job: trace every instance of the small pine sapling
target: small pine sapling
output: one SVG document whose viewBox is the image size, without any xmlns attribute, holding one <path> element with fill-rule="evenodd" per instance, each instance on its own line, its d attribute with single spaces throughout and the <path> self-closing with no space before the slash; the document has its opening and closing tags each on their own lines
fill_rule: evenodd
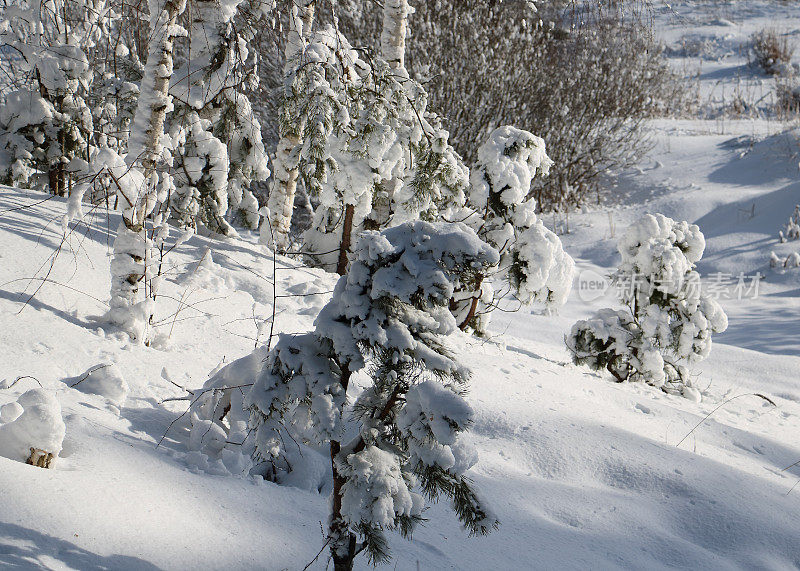
<svg viewBox="0 0 800 571">
<path fill-rule="evenodd" d="M 498 253 L 463 224 L 434 224 L 418 221 L 379 231 L 364 231 L 356 244 L 348 273 L 338 281 L 331 301 L 320 312 L 313 332 L 300 335 L 282 335 L 265 362 L 248 397 L 257 458 L 263 467 L 262 472 L 276 479 L 280 472 L 292 471 L 291 450 L 297 444 L 329 447 L 333 484 L 328 542 L 336 571 L 351 570 L 355 556 L 364 550 L 373 563 L 385 562 L 389 556 L 384 530 L 397 530 L 407 537 L 422 517 L 425 500 L 436 501 L 441 495 L 449 499 L 457 516 L 471 534 L 487 534 L 499 523 L 477 496 L 464 472 L 476 462 L 475 454 L 462 438 L 472 421 L 472 411 L 464 398 L 470 373 L 447 350 L 444 338 L 458 328 L 448 306 L 454 291 L 490 270 L 499 260 Z M 351 405 L 346 398 L 352 374 L 365 370 L 370 383 Z"/>
<path fill-rule="evenodd" d="M 620 240 L 617 247 L 623 259 L 612 279 L 621 292 L 625 310 L 602 309 L 589 319 L 576 322 L 565 340 L 576 364 L 587 365 L 594 370 L 608 370 L 617 381 L 643 381 L 671 394 L 679 394 L 694 400 L 700 400 L 700 393 L 692 385 L 687 366 L 705 359 L 711 350 L 712 334 L 723 332 L 727 327 L 727 317 L 715 299 L 702 293 L 699 274 L 695 270 L 695 263 L 701 259 L 705 246 L 704 237 L 697 226 L 675 221 L 660 214 L 646 216 L 632 226 Z"/>
<path fill-rule="evenodd" d="M 498 250 L 501 256 L 500 267 L 515 297 L 525 305 L 538 300 L 551 308 L 564 303 L 571 289 L 574 261 L 563 249 L 560 239 L 539 220 L 535 212 L 536 202 L 531 194 L 531 183 L 538 174 L 546 176 L 552 163 L 546 153 L 544 141 L 531 133 L 509 126 L 504 126 L 493 131 L 488 140 L 478 149 L 478 163 L 472 173 L 468 207 L 474 212 L 465 219 L 477 231 L 479 236 Z M 488 318 L 486 307 L 493 299 L 489 283 L 481 280 L 469 286 L 471 291 L 461 292 L 452 305 L 458 316 L 461 328 L 471 327 L 479 332 L 485 329 Z"/>
</svg>

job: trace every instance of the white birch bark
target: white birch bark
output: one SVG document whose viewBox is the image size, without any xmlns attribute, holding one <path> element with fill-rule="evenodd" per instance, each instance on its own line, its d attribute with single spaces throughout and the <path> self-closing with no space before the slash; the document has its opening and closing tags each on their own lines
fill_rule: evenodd
<svg viewBox="0 0 800 571">
<path fill-rule="evenodd" d="M 413 11 L 407 0 L 384 0 L 383 23 L 381 38 L 381 56 L 395 73 L 407 77 L 408 73 L 405 67 L 405 58 L 406 38 L 408 31 L 408 17 Z M 376 195 L 373 206 L 373 210 L 368 218 L 368 225 L 377 229 L 384 228 L 392 217 L 392 206 L 395 191 L 402 182 L 401 179 L 395 177 L 389 180 L 382 181 L 379 191 Z"/>
<path fill-rule="evenodd" d="M 147 330 L 152 314 L 152 300 L 145 294 L 152 263 L 152 242 L 146 235 L 145 223 L 159 200 L 159 186 L 156 166 L 161 156 L 165 116 L 171 105 L 169 84 L 173 71 L 173 40 L 182 30 L 175 22 L 185 8 L 185 0 L 167 0 L 162 4 L 157 0 L 150 0 L 150 40 L 146 65 L 136 112 L 131 127 L 129 150 L 126 161 L 131 172 L 118 180 L 118 201 L 123 215 L 114 244 L 114 254 L 111 263 L 111 295 L 109 317 L 111 322 L 118 325 L 136 341 L 147 342 Z"/>
<path fill-rule="evenodd" d="M 271 243 L 276 252 L 286 252 L 290 244 L 290 234 L 292 217 L 299 173 L 296 157 L 291 152 L 303 142 L 300 132 L 283 132 L 277 147 L 276 156 L 273 161 L 274 173 L 268 203 L 269 213 L 269 227 L 268 232 L 261 231 L 261 243 Z M 315 1 L 299 0 L 301 3 L 292 2 L 290 16 L 290 25 L 285 50 L 285 65 L 284 76 L 289 77 L 294 71 L 298 54 L 302 51 L 307 40 L 310 36 L 315 12 Z"/>
<path fill-rule="evenodd" d="M 383 25 L 381 39 L 381 55 L 391 68 L 406 75 L 405 62 L 405 54 L 406 38 L 408 31 L 408 17 L 413 11 L 407 0 L 384 0 Z"/>
</svg>

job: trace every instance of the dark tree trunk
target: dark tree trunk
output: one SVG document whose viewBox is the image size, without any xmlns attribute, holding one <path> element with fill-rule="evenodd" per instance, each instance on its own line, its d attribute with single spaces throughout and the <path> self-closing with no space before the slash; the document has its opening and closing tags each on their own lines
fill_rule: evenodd
<svg viewBox="0 0 800 571">
<path fill-rule="evenodd" d="M 350 249 L 352 237 L 352 231 L 354 212 L 354 206 L 349 204 L 346 207 L 341 242 L 340 241 L 339 255 L 336 272 L 341 276 L 346 273 L 348 258 L 348 253 Z"/>
<path fill-rule="evenodd" d="M 341 443 L 335 439 L 330 441 L 330 453 L 333 481 L 333 485 L 330 522 L 329 523 L 329 536 L 331 556 L 334 564 L 334 571 L 351 571 L 356 554 L 356 536 L 351 533 L 347 524 L 343 519 L 341 514 L 342 500 L 342 490 L 347 479 L 338 472 L 336 462 L 341 450 Z M 340 384 L 346 393 L 351 374 L 348 365 L 340 366 L 341 370 Z"/>
<path fill-rule="evenodd" d="M 476 285 L 477 295 L 472 298 L 470 308 L 466 317 L 463 321 L 458 327 L 463 331 L 467 328 L 469 324 L 475 316 L 475 315 L 480 297 L 480 292 L 483 279 L 483 276 L 479 274 L 476 279 Z"/>
</svg>

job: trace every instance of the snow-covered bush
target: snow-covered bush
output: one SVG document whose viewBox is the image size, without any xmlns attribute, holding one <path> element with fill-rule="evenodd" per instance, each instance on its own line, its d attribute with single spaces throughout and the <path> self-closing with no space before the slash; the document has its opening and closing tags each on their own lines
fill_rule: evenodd
<svg viewBox="0 0 800 571">
<path fill-rule="evenodd" d="M 43 467 L 48 467 L 53 457 L 57 457 L 61 451 L 66 429 L 61 414 L 61 406 L 53 394 L 42 389 L 32 389 L 21 395 L 16 402 L 6 404 L 0 410 L 0 455 L 21 462 L 29 461 L 34 463 L 41 457 L 47 458 L 48 453 L 52 455 Z M 41 461 L 35 465 L 42 465 Z"/>
<path fill-rule="evenodd" d="M 240 475 L 247 474 L 252 464 L 250 459 L 254 448 L 254 440 L 248 437 L 248 425 L 249 413 L 243 402 L 250 387 L 243 386 L 243 379 L 253 379 L 258 375 L 266 360 L 268 351 L 262 346 L 252 353 L 229 364 L 217 367 L 202 388 L 194 392 L 189 411 L 190 429 L 187 460 L 192 465 L 211 473 Z"/>
<path fill-rule="evenodd" d="M 692 385 L 686 366 L 706 358 L 711 350 L 712 334 L 724 331 L 727 327 L 727 317 L 717 301 L 701 292 L 700 276 L 694 269 L 696 262 L 702 257 L 705 241 L 699 227 L 658 215 L 647 215 L 633 225 L 619 241 L 618 247 L 622 260 L 613 278 L 621 293 L 626 310 L 602 309 L 591 318 L 577 322 L 565 340 L 576 364 L 584 364 L 595 370 L 607 369 L 617 381 L 644 381 L 667 392 L 699 400 L 700 394 Z"/>
<path fill-rule="evenodd" d="M 356 243 L 349 272 L 339 279 L 332 298 L 316 318 L 314 331 L 297 335 L 283 334 L 268 353 L 262 348 L 222 369 L 212 377 L 192 406 L 192 447 L 217 467 L 239 467 L 242 447 L 228 442 L 241 442 L 251 432 L 245 451 L 253 447 L 254 472 L 281 483 L 319 481 L 320 457 L 313 450 L 327 447 L 328 473 L 332 475 L 332 497 L 328 539 L 336 568 L 350 569 L 355 555 L 365 549 L 374 563 L 389 557 L 383 531 L 396 529 L 407 536 L 421 519 L 426 499 L 448 498 L 461 522 L 473 534 L 488 533 L 498 523 L 476 495 L 464 473 L 476 462 L 476 455 L 463 437 L 472 420 L 472 411 L 464 399 L 469 373 L 448 350 L 444 341 L 458 326 L 448 307 L 455 290 L 487 273 L 500 260 L 496 251 L 465 225 L 416 221 L 380 231 L 365 231 Z M 352 403 L 346 398 L 353 374 L 366 372 L 367 386 Z M 255 383 L 242 400 L 242 385 Z M 242 407 L 247 407 L 249 419 L 245 426 Z"/>
<path fill-rule="evenodd" d="M 800 267 L 800 252 L 792 252 L 784 258 L 779 257 L 775 252 L 771 252 L 770 259 L 770 267 L 775 268 L 795 268 Z"/>
<path fill-rule="evenodd" d="M 800 205 L 796 205 L 793 212 L 784 228 L 779 233 L 779 238 L 781 243 L 800 239 Z"/>
<path fill-rule="evenodd" d="M 560 239 L 543 225 L 536 215 L 536 201 L 530 195 L 532 183 L 537 174 L 547 175 L 553 163 L 546 153 L 544 140 L 530 133 L 510 126 L 504 126 L 493 131 L 486 142 L 478 150 L 478 162 L 472 173 L 468 204 L 472 212 L 465 220 L 478 232 L 480 237 L 499 251 L 501 256 L 500 268 L 518 300 L 526 304 L 536 301 L 544 303 L 549 307 L 564 304 L 571 289 L 574 261 L 564 252 Z M 461 301 L 457 312 L 463 326 L 469 325 L 480 332 L 485 328 L 486 311 L 477 307 L 479 299 L 492 296 L 480 282 L 472 289 L 484 291 L 473 293 L 471 300 Z"/>
<path fill-rule="evenodd" d="M 756 65 L 769 75 L 784 76 L 790 76 L 796 74 L 791 62 L 794 49 L 789 34 L 779 32 L 774 28 L 764 28 L 751 35 L 751 47 Z"/>
</svg>

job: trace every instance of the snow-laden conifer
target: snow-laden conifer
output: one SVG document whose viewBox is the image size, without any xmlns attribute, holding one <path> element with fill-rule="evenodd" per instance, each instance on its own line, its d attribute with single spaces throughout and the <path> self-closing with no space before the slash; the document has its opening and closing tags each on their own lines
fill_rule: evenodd
<svg viewBox="0 0 800 571">
<path fill-rule="evenodd" d="M 498 523 L 476 495 L 464 473 L 477 459 L 462 437 L 472 421 L 472 411 L 464 399 L 469 373 L 447 349 L 444 338 L 458 328 L 448 306 L 455 290 L 491 269 L 499 260 L 497 252 L 462 224 L 434 224 L 418 221 L 379 231 L 364 231 L 354 248 L 350 270 L 338 282 L 331 300 L 318 315 L 313 332 L 299 335 L 282 335 L 262 366 L 246 401 L 250 408 L 256 459 L 261 473 L 278 480 L 286 473 L 297 469 L 291 459 L 297 444 L 329 447 L 333 480 L 329 534 L 331 552 L 336 569 L 351 569 L 354 556 L 364 548 L 375 563 L 389 557 L 383 532 L 394 528 L 408 535 L 421 517 L 425 502 L 447 497 L 460 520 L 471 534 L 487 533 Z M 347 397 L 351 376 L 364 370 L 370 382 L 352 404 Z"/>
<path fill-rule="evenodd" d="M 0 9 L 0 43 L 9 47 L 3 54 L 15 76 L 12 80 L 18 89 L 11 92 L 0 105 L 4 109 L 0 121 L 0 182 L 44 190 L 48 188 L 51 193 L 63 196 L 69 192 L 72 182 L 70 163 L 75 159 L 86 162 L 89 158 L 89 144 L 93 128 L 92 115 L 86 101 L 93 76 L 87 55 L 100 35 L 98 22 L 105 17 L 107 6 L 103 0 L 49 0 L 44 3 L 22 0 L 4 4 Z M 28 81 L 17 81 L 25 76 Z"/>
<path fill-rule="evenodd" d="M 172 139 L 175 149 L 177 167 L 174 179 L 176 188 L 171 197 L 171 207 L 173 216 L 180 227 L 194 227 L 200 221 L 205 227 L 218 234 L 229 234 L 232 229 L 226 218 L 228 207 L 228 158 L 227 147 L 211 131 L 211 120 L 202 119 L 196 111 L 190 110 L 182 119 L 183 123 L 178 129 L 174 129 Z"/>
<path fill-rule="evenodd" d="M 401 68 L 378 57 L 362 57 L 334 27 L 321 27 L 302 40 L 287 62 L 286 88 L 281 113 L 282 138 L 276 163 L 279 167 L 270 203 L 271 224 L 275 239 L 285 247 L 290 218 L 290 197 L 283 189 L 294 188 L 296 168 L 317 207 L 311 228 L 303 235 L 303 249 L 316 264 L 341 274 L 345 271 L 351 244 L 362 229 L 380 229 L 411 220 L 436 220 L 451 209 L 463 206 L 468 185 L 468 171 L 452 149 L 438 117 L 428 110 L 426 91 Z"/>
<path fill-rule="evenodd" d="M 622 260 L 613 278 L 621 294 L 624 310 L 601 309 L 591 319 L 578 321 L 565 340 L 576 364 L 585 364 L 595 370 L 607 369 L 617 381 L 643 381 L 669 392 L 698 400 L 701 395 L 692 385 L 687 366 L 705 359 L 711 350 L 712 334 L 722 332 L 727 328 L 727 317 L 717 301 L 701 291 L 700 276 L 694 269 L 705 248 L 705 240 L 698 226 L 673 220 L 660 214 L 645 216 L 631 227 L 619 241 L 618 247 Z"/>
<path fill-rule="evenodd" d="M 178 146 L 174 168 L 176 188 L 172 204 L 177 219 L 183 225 L 194 226 L 197 221 L 213 232 L 226 235 L 233 232 L 228 219 L 250 228 L 257 229 L 259 220 L 257 202 L 249 191 L 250 182 L 264 180 L 269 174 L 260 125 L 244 92 L 247 86 L 258 78 L 254 72 L 256 64 L 248 48 L 246 34 L 240 32 L 234 24 L 234 19 L 243 0 L 214 1 L 198 0 L 192 5 L 190 26 L 188 32 L 190 42 L 185 62 L 175 73 L 170 90 L 177 103 L 171 117 L 171 136 Z"/>
<path fill-rule="evenodd" d="M 563 249 L 560 239 L 539 220 L 535 212 L 536 202 L 531 195 L 531 183 L 537 175 L 546 176 L 552 163 L 546 152 L 544 140 L 530 133 L 508 125 L 494 130 L 478 151 L 478 163 L 472 172 L 468 206 L 473 211 L 465 218 L 482 239 L 497 249 L 501 256 L 500 269 L 517 299 L 526 304 L 538 301 L 552 307 L 564 304 L 571 289 L 574 261 Z M 479 331 L 485 328 L 487 316 L 485 304 L 492 299 L 490 284 L 481 280 L 471 286 L 471 291 L 461 292 L 455 310 L 463 326 L 470 326 Z"/>
</svg>

